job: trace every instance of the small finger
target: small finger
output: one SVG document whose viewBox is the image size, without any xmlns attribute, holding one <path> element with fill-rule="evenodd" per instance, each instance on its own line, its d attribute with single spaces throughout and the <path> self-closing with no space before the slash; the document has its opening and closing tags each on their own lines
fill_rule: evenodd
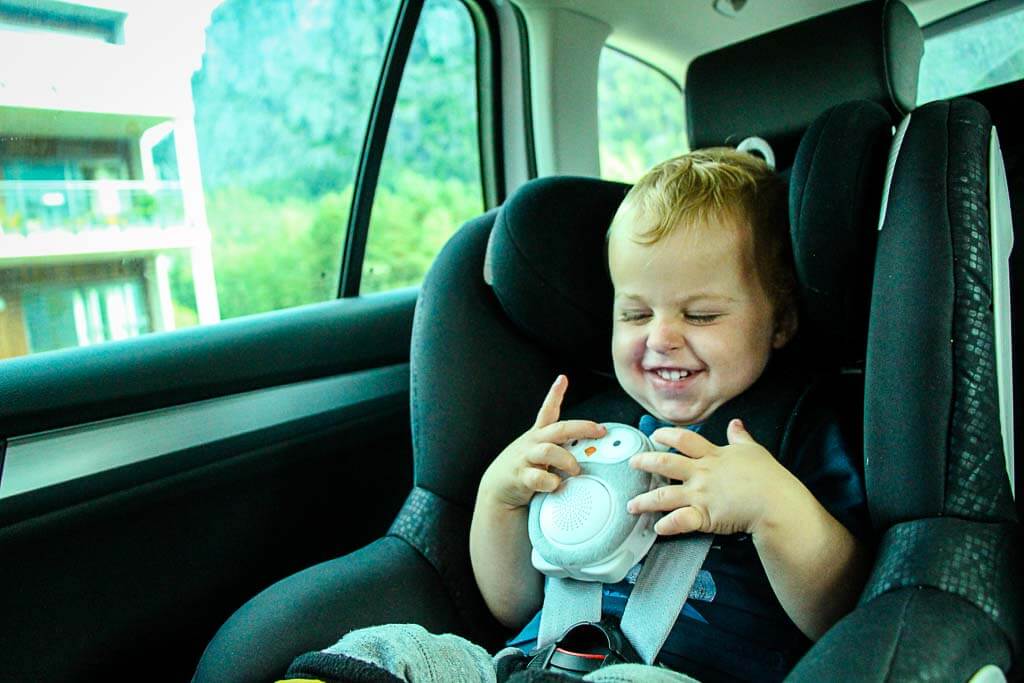
<svg viewBox="0 0 1024 683">
<path fill-rule="evenodd" d="M 558 488 L 562 480 L 558 475 L 538 468 L 530 467 L 524 470 L 522 474 L 522 480 L 528 489 L 537 492 L 553 492 Z"/>
<path fill-rule="evenodd" d="M 694 461 L 678 453 L 654 452 L 650 451 L 637 454 L 630 459 L 630 466 L 635 469 L 661 475 L 668 479 L 684 481 L 690 478 L 695 467 Z"/>
<path fill-rule="evenodd" d="M 605 435 L 607 429 L 601 424 L 587 420 L 566 420 L 547 425 L 537 430 L 537 438 L 542 441 L 559 444 L 568 444 L 577 439 L 595 439 Z"/>
<path fill-rule="evenodd" d="M 573 455 L 562 447 L 552 443 L 541 443 L 527 452 L 526 459 L 531 465 L 542 467 L 553 467 L 571 475 L 578 475 L 581 470 L 579 463 Z"/>
<path fill-rule="evenodd" d="M 560 411 L 562 401 L 568 386 L 567 376 L 559 374 L 550 388 L 538 412 L 534 427 L 543 427 L 559 421 Z"/>
<path fill-rule="evenodd" d="M 709 525 L 706 514 L 701 508 L 694 506 L 685 506 L 674 510 L 661 518 L 654 526 L 655 532 L 660 535 L 673 535 L 705 530 L 709 530 Z"/>
<path fill-rule="evenodd" d="M 731 420 L 728 425 L 727 432 L 727 437 L 729 444 L 752 443 L 757 443 L 753 436 L 747 431 L 745 426 L 741 420 L 737 418 Z"/>
<path fill-rule="evenodd" d="M 658 511 L 665 512 L 684 506 L 688 503 L 685 490 L 682 485 L 667 485 L 639 495 L 630 500 L 627 504 L 627 511 L 633 514 Z"/>
<path fill-rule="evenodd" d="M 691 458 L 701 458 L 715 453 L 717 446 L 696 432 L 682 428 L 660 428 L 653 433 L 651 437 L 655 442 L 672 447 L 681 453 Z"/>
</svg>

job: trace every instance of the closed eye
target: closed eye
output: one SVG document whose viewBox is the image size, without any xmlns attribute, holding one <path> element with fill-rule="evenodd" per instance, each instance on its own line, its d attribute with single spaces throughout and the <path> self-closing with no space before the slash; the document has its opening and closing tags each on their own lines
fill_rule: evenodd
<svg viewBox="0 0 1024 683">
<path fill-rule="evenodd" d="M 699 325 L 709 324 L 713 323 L 723 315 L 719 313 L 686 313 L 685 317 L 687 321 Z"/>
<path fill-rule="evenodd" d="M 633 322 L 645 320 L 650 317 L 650 312 L 641 310 L 628 310 L 619 312 L 619 320 L 625 322 Z"/>
</svg>

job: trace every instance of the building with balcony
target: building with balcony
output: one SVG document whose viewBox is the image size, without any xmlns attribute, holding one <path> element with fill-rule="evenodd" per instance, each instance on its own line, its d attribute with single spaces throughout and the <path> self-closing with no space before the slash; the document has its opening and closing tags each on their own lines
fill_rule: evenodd
<svg viewBox="0 0 1024 683">
<path fill-rule="evenodd" d="M 92 0 L 88 2 L 59 2 L 55 0 L 0 0 L 0 358 L 124 338 L 187 324 L 216 322 L 219 314 L 193 118 L 191 75 L 200 66 L 204 32 L 214 0 L 159 4 L 142 0 Z"/>
</svg>

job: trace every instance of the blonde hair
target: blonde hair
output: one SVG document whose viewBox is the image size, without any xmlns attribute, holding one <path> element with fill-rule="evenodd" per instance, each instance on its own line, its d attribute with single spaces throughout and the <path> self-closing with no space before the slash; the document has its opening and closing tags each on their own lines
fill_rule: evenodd
<svg viewBox="0 0 1024 683">
<path fill-rule="evenodd" d="M 683 226 L 694 229 L 727 221 L 750 231 L 753 262 L 760 281 L 775 308 L 777 316 L 795 313 L 795 279 L 788 223 L 787 191 L 784 181 L 759 157 L 727 147 L 718 147 L 698 150 L 661 162 L 648 171 L 628 192 L 609 228 L 609 237 L 628 209 L 637 215 L 645 228 L 631 236 L 640 244 L 654 244 Z"/>
</svg>

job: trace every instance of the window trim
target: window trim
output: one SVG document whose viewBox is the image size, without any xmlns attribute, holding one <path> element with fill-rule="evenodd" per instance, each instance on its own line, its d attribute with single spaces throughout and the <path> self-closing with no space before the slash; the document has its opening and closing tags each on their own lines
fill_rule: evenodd
<svg viewBox="0 0 1024 683">
<path fill-rule="evenodd" d="M 352 201 L 345 233 L 338 295 L 342 298 L 355 297 L 359 294 L 370 219 L 386 143 L 402 77 L 425 0 L 402 0 L 398 10 L 375 93 L 356 175 Z"/>
<path fill-rule="evenodd" d="M 369 234 L 370 221 L 388 135 L 408 57 L 426 0 L 402 0 L 397 12 L 370 113 L 355 180 L 352 202 L 346 226 L 338 291 L 339 299 L 360 296 L 363 265 Z M 459 0 L 466 9 L 474 30 L 475 44 L 477 107 L 477 140 L 484 208 L 489 209 L 503 202 L 506 196 L 501 101 L 501 72 L 499 36 L 497 14 L 489 4 L 466 0 Z"/>
<path fill-rule="evenodd" d="M 497 12 L 491 3 L 480 3 L 469 0 L 461 0 L 467 11 L 474 29 L 476 54 L 478 134 L 480 173 L 483 189 L 483 203 L 486 211 L 503 203 L 507 195 L 507 184 L 504 171 L 505 165 L 504 133 L 502 111 L 501 46 Z"/>
<path fill-rule="evenodd" d="M 606 42 L 604 47 L 618 53 L 623 56 L 631 59 L 649 68 L 663 76 L 667 80 L 679 91 L 680 96 L 684 98 L 684 108 L 685 106 L 685 93 L 684 89 L 677 80 L 664 70 L 656 65 L 632 53 L 617 47 Z"/>
<path fill-rule="evenodd" d="M 271 444 L 306 438 L 357 422 L 377 413 L 401 411 L 406 405 L 409 387 L 409 363 L 401 363 L 276 386 L 90 422 L 0 440 L 0 528 L 148 482 L 248 454 Z"/>
<path fill-rule="evenodd" d="M 529 37 L 528 26 L 522 9 L 517 4 L 510 4 L 519 34 L 521 74 L 521 80 L 524 133 L 525 137 L 527 175 L 530 180 L 538 177 L 537 159 L 535 143 L 534 125 L 532 103 L 532 87 L 531 83 Z"/>
</svg>

